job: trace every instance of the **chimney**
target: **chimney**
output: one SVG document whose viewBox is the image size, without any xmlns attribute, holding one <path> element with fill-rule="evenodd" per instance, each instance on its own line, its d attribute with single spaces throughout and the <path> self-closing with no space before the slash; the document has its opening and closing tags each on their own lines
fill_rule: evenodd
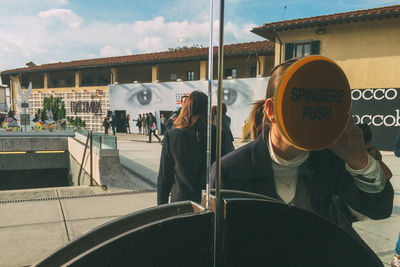
<svg viewBox="0 0 400 267">
<path fill-rule="evenodd" d="M 33 61 L 31 61 L 27 63 L 25 64 L 30 68 L 37 66 Z"/>
</svg>

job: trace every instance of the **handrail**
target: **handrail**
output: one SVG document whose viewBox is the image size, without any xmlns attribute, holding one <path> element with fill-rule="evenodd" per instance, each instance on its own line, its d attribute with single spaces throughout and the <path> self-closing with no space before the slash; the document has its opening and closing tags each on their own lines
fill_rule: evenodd
<svg viewBox="0 0 400 267">
<path fill-rule="evenodd" d="M 82 161 L 80 165 L 80 170 L 78 176 L 78 186 L 80 186 L 80 179 L 82 171 L 84 164 L 86 153 L 88 144 L 89 142 L 89 148 L 90 152 L 89 156 L 90 164 L 90 174 L 89 172 L 90 178 L 90 186 L 93 186 L 93 149 L 92 134 L 92 130 L 88 130 L 88 133 L 85 145 L 84 153 L 83 154 Z M 98 186 L 97 182 L 96 183 Z"/>
<path fill-rule="evenodd" d="M 89 130 L 88 135 L 89 137 L 90 135 L 90 156 L 89 154 L 90 158 L 90 186 L 93 186 L 93 144 L 92 139 L 93 141 L 92 134 L 92 130 Z"/>
</svg>

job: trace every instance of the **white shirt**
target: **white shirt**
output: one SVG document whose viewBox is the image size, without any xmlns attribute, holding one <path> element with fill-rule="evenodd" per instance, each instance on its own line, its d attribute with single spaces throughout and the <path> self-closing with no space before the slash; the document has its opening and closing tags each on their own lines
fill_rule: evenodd
<svg viewBox="0 0 400 267">
<path fill-rule="evenodd" d="M 296 157 L 290 160 L 286 160 L 281 158 L 275 153 L 271 142 L 271 138 L 268 139 L 268 148 L 272 161 L 272 166 L 277 194 L 281 197 L 284 202 L 288 203 L 293 200 L 296 190 L 298 175 L 298 167 L 308 159 L 310 152 L 308 151 L 303 151 Z M 345 169 L 353 176 L 356 186 L 361 190 L 368 193 L 379 193 L 384 189 L 386 181 L 384 173 L 380 165 L 372 156 L 368 155 L 368 163 L 365 168 L 358 170 L 353 170 L 346 162 Z"/>
</svg>

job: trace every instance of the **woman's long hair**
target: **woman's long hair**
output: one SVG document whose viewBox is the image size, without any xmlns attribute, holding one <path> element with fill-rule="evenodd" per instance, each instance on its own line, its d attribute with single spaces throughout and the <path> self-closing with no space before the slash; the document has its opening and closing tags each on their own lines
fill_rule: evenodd
<svg viewBox="0 0 400 267">
<path fill-rule="evenodd" d="M 256 139 L 262 134 L 265 139 L 265 135 L 269 130 L 271 122 L 269 121 L 268 117 L 264 111 L 265 101 L 269 98 L 273 98 L 276 90 L 278 86 L 280 80 L 284 73 L 289 67 L 291 65 L 295 62 L 299 60 L 299 58 L 294 58 L 280 64 L 276 66 L 272 69 L 266 92 L 266 97 L 253 103 L 253 107 L 252 111 L 250 115 L 250 120 L 252 121 L 251 126 L 251 132 L 253 139 Z"/>
<path fill-rule="evenodd" d="M 187 129 L 193 132 L 196 136 L 198 140 L 205 138 L 206 131 L 207 127 L 207 107 L 208 99 L 207 95 L 201 92 L 197 91 L 193 91 L 189 96 L 181 109 L 180 113 L 177 119 L 175 120 L 174 125 L 176 128 Z"/>
</svg>

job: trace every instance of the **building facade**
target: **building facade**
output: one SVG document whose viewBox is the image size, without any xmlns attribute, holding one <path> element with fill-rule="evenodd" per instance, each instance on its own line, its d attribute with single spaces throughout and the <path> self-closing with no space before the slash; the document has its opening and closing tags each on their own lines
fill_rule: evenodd
<svg viewBox="0 0 400 267">
<path fill-rule="evenodd" d="M 400 86 L 399 64 L 400 60 L 400 5 L 328 15 L 269 23 L 252 29 L 252 32 L 261 36 L 275 43 L 275 65 L 292 57 L 317 54 L 333 59 L 346 73 L 352 89 L 363 88 L 388 88 Z"/>
<path fill-rule="evenodd" d="M 395 137 L 400 125 L 400 5 L 391 6 L 336 14 L 268 23 L 252 29 L 253 32 L 275 43 L 275 65 L 293 57 L 317 54 L 333 59 L 344 71 L 348 79 L 351 88 L 353 117 L 356 123 L 365 123 L 370 126 L 373 136 L 373 144 L 384 150 L 392 150 Z"/>
<path fill-rule="evenodd" d="M 18 108 L 13 101 L 18 97 L 18 81 L 25 90 L 32 81 L 33 89 L 29 98 L 31 115 L 35 113 L 42 107 L 43 99 L 50 96 L 61 97 L 65 104 L 67 117 L 81 117 L 86 123 L 86 128 L 101 132 L 103 119 L 110 107 L 108 84 L 157 83 L 177 81 L 206 80 L 208 76 L 208 48 L 190 48 L 188 49 L 176 49 L 164 52 L 105 58 L 92 59 L 37 65 L 32 62 L 27 63 L 27 67 L 3 71 L 1 75 L 2 81 L 10 87 L 11 108 L 18 113 Z M 238 78 L 263 77 L 268 76 L 274 64 L 274 43 L 269 41 L 224 45 L 224 78 L 234 79 Z M 214 69 L 217 70 L 217 47 L 214 47 Z M 217 71 L 214 71 L 214 79 L 217 79 Z"/>
</svg>

